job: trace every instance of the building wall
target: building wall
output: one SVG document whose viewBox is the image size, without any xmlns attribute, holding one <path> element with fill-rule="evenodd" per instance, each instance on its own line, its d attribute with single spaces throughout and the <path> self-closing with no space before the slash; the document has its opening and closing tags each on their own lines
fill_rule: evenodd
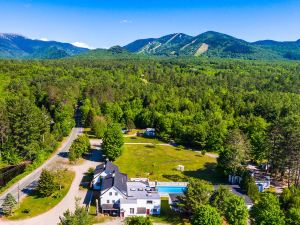
<svg viewBox="0 0 300 225">
<path fill-rule="evenodd" d="M 124 217 L 135 216 L 145 216 L 148 214 L 137 214 L 137 208 L 146 208 L 146 213 L 148 208 L 150 215 L 159 215 L 160 213 L 160 206 L 161 202 L 160 199 L 137 199 L 137 202 L 135 203 L 131 203 L 121 204 L 120 207 L 121 211 L 124 211 Z M 134 209 L 134 213 L 130 213 L 130 209 Z M 147 203 L 147 201 L 152 201 L 152 204 Z"/>
<path fill-rule="evenodd" d="M 121 198 L 124 198 L 124 195 L 117 189 L 113 187 L 107 191 L 102 195 L 100 197 L 100 202 L 101 206 L 103 204 L 119 204 Z"/>
</svg>

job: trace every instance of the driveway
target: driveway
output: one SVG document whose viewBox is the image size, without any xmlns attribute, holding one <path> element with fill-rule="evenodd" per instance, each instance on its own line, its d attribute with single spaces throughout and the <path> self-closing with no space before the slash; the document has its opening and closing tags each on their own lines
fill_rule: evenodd
<svg viewBox="0 0 300 225">
<path fill-rule="evenodd" d="M 78 135 L 82 133 L 82 128 L 73 128 L 70 134 L 62 144 L 57 150 L 53 156 L 48 159 L 45 163 L 31 173 L 26 176 L 12 186 L 6 191 L 2 194 L 0 196 L 0 206 L 2 205 L 3 201 L 8 193 L 11 193 L 17 200 L 18 196 L 18 191 L 20 195 L 20 199 L 21 199 L 26 196 L 26 191 L 36 185 L 38 179 L 43 169 L 47 168 L 60 159 L 64 153 L 68 151 L 73 141 Z"/>
<path fill-rule="evenodd" d="M 41 215 L 31 218 L 23 220 L 17 221 L 7 221 L 0 220 L 0 224 L 2 223 L 6 225 L 57 225 L 59 222 L 59 216 L 62 216 L 64 212 L 68 209 L 74 212 L 75 206 L 75 198 L 80 198 L 81 205 L 84 205 L 84 201 L 87 194 L 87 190 L 79 190 L 79 186 L 83 177 L 85 172 L 91 167 L 95 168 L 98 164 L 101 156 L 97 150 L 98 149 L 93 149 L 90 159 L 86 159 L 79 165 L 68 165 L 68 159 L 60 159 L 59 163 L 62 165 L 67 165 L 67 167 L 75 172 L 75 177 L 68 193 L 62 201 L 57 205 L 53 208 Z"/>
</svg>

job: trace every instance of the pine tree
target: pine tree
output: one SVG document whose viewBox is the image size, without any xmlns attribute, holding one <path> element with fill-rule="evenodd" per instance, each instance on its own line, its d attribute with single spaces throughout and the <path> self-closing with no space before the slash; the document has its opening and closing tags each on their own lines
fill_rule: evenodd
<svg viewBox="0 0 300 225">
<path fill-rule="evenodd" d="M 53 173 L 52 172 L 45 169 L 44 169 L 41 174 L 38 184 L 37 189 L 40 194 L 45 197 L 50 196 L 57 190 L 58 190 L 59 185 L 55 182 L 55 178 Z"/>
<path fill-rule="evenodd" d="M 6 197 L 2 205 L 3 213 L 6 215 L 11 215 L 13 211 L 13 210 L 17 203 L 15 199 L 12 195 L 13 194 L 8 193 L 6 196 Z"/>
</svg>

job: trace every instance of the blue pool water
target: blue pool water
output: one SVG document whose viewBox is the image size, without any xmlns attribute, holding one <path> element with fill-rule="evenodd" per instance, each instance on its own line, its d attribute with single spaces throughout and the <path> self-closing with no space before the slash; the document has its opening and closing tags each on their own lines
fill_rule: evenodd
<svg viewBox="0 0 300 225">
<path fill-rule="evenodd" d="M 183 193 L 186 189 L 186 187 L 178 186 L 156 186 L 156 190 L 160 193 Z"/>
</svg>

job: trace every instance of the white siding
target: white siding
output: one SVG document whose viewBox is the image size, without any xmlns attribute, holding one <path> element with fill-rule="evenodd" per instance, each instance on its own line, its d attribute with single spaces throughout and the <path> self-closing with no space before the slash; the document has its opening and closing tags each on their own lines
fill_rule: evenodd
<svg viewBox="0 0 300 225">
<path fill-rule="evenodd" d="M 136 203 L 125 203 L 120 205 L 121 212 L 124 212 L 124 217 L 133 216 L 146 216 L 147 210 L 149 210 L 150 215 L 159 215 L 160 213 L 160 208 L 161 200 L 159 199 L 138 199 L 137 198 Z M 137 214 L 137 208 L 146 208 L 146 213 L 144 214 Z M 130 209 L 134 209 L 134 214 L 130 213 Z M 152 204 L 147 203 L 147 201 L 152 201 Z"/>
<path fill-rule="evenodd" d="M 101 195 L 100 199 L 101 205 L 104 204 L 112 204 L 116 203 L 119 204 L 120 199 L 125 197 L 124 196 L 118 189 L 117 189 L 113 187 L 107 191 L 102 195 Z"/>
</svg>

